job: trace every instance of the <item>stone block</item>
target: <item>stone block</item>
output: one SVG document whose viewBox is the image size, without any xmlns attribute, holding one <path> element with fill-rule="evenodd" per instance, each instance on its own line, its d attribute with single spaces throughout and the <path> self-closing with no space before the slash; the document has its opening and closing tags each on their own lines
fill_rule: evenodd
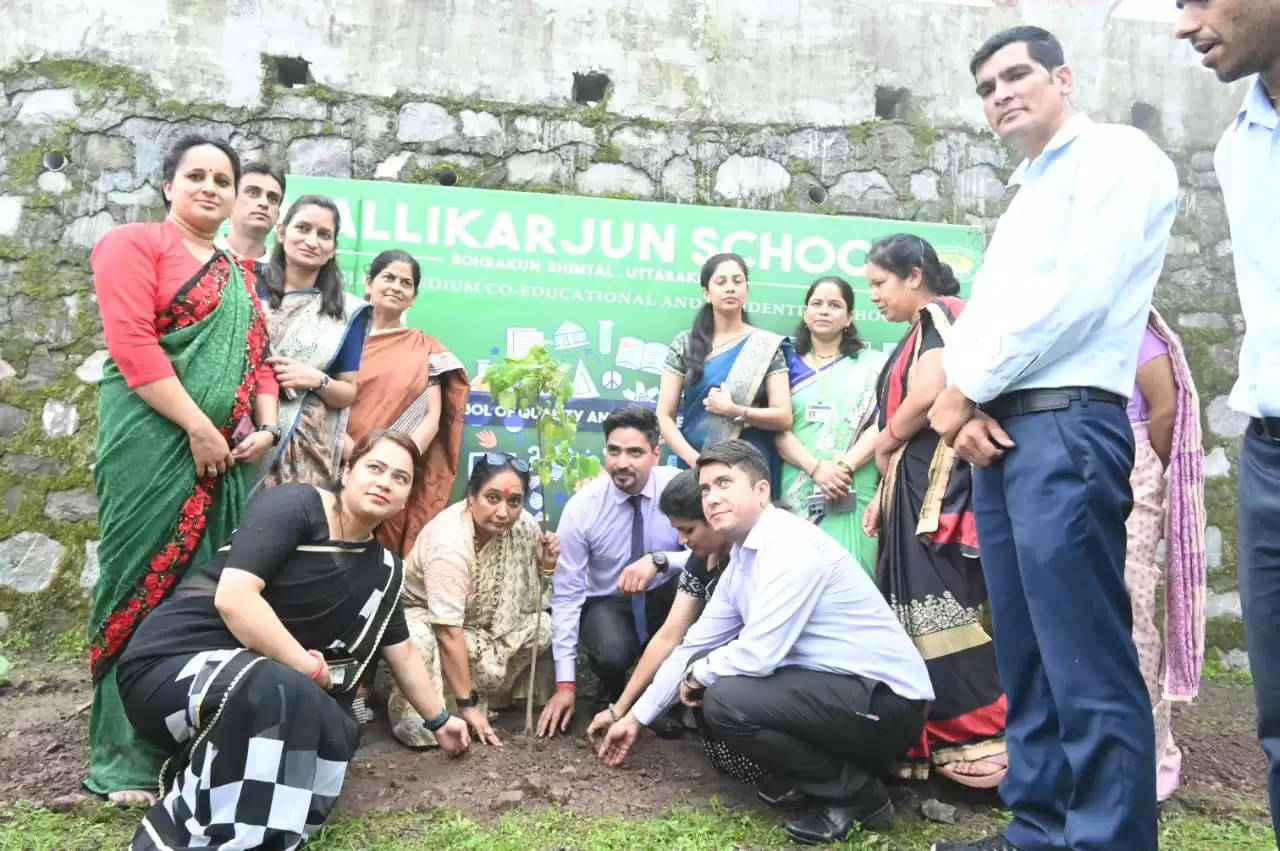
<svg viewBox="0 0 1280 851">
<path fill-rule="evenodd" d="M 1250 664 L 1247 651 L 1241 648 L 1234 648 L 1230 650 L 1223 650 L 1219 648 L 1218 651 L 1220 662 L 1224 668 L 1229 670 L 1234 669 L 1242 669 L 1246 670 L 1250 669 Z"/>
<path fill-rule="evenodd" d="M 1228 326 L 1227 318 L 1220 314 L 1204 312 L 1180 314 L 1177 321 L 1179 326 L 1183 328 L 1211 330 L 1225 330 Z"/>
<path fill-rule="evenodd" d="M 350 177 L 352 172 L 352 144 L 350 139 L 334 136 L 322 136 L 297 139 L 290 143 L 287 150 L 288 171 L 311 176 L 342 177 Z"/>
<path fill-rule="evenodd" d="M 115 221 L 107 211 L 102 211 L 92 215 L 82 216 L 72 221 L 63 236 L 63 242 L 72 246 L 87 249 L 91 249 L 106 232 L 116 225 Z"/>
<path fill-rule="evenodd" d="M 44 432 L 47 437 L 60 437 L 69 436 L 77 432 L 80 424 L 80 417 L 74 405 L 61 401 L 50 399 L 45 402 L 41 416 L 41 420 Z"/>
<path fill-rule="evenodd" d="M 162 195 L 148 182 L 131 191 L 120 191 L 110 192 L 107 197 L 109 202 L 130 208 L 149 208 L 162 206 L 163 202 Z"/>
<path fill-rule="evenodd" d="M 64 474 L 68 469 L 68 465 L 58 459 L 26 454 L 9 452 L 3 456 L 3 467 L 12 472 L 27 476 L 39 475 L 46 476 L 55 476 Z"/>
<path fill-rule="evenodd" d="M 594 147 L 598 141 L 594 130 L 578 122 L 570 120 L 545 120 L 535 115 L 522 115 L 515 118 L 513 124 L 515 147 L 519 151 L 540 150 L 553 150 L 562 146 L 572 144 Z"/>
<path fill-rule="evenodd" d="M 44 171 L 37 177 L 37 187 L 43 192 L 58 196 L 65 194 L 71 188 L 71 181 L 64 172 L 56 172 Z"/>
<path fill-rule="evenodd" d="M 646 198 L 651 197 L 654 191 L 653 181 L 643 172 L 630 166 L 612 163 L 597 163 L 575 176 L 575 185 L 579 193 L 591 195 L 623 194 Z"/>
<path fill-rule="evenodd" d="M 1243 435 L 1250 419 L 1248 416 L 1230 408 L 1228 404 L 1228 397 L 1224 395 L 1216 397 L 1210 401 L 1206 409 L 1206 416 L 1210 431 L 1217 436 L 1227 438 L 1235 438 Z"/>
<path fill-rule="evenodd" d="M 519 186 L 524 185 L 560 185 L 565 162 L 555 153 L 529 152 L 516 154 L 507 158 L 504 164 L 506 180 L 508 184 Z"/>
<path fill-rule="evenodd" d="M 38 346 L 31 353 L 28 359 L 27 370 L 21 382 L 21 386 L 25 389 L 32 389 L 50 386 L 56 382 L 66 359 L 66 355 L 60 352 L 51 352 L 46 347 Z"/>
<path fill-rule="evenodd" d="M 504 134 L 502 125 L 499 119 L 489 112 L 478 112 L 471 110 L 462 110 L 459 115 L 461 123 L 461 132 L 464 137 L 471 139 L 502 139 Z"/>
<path fill-rule="evenodd" d="M 1002 200 L 1006 189 L 1005 183 L 990 164 L 978 164 L 965 169 L 957 174 L 955 181 L 956 201 L 963 206 L 985 205 L 986 203 Z"/>
<path fill-rule="evenodd" d="M 3 495 L 2 501 L 4 509 L 7 514 L 13 515 L 18 512 L 23 497 L 25 493 L 25 488 L 21 485 L 16 485 L 6 490 Z"/>
<path fill-rule="evenodd" d="M 84 562 L 80 577 L 80 585 L 87 592 L 91 592 L 98 578 L 100 571 L 100 565 L 98 557 L 99 540 L 86 540 L 84 544 Z"/>
<path fill-rule="evenodd" d="M 1210 525 L 1205 528 L 1205 536 L 1206 562 L 1208 568 L 1213 569 L 1222 566 L 1223 542 L 1220 527 Z"/>
<path fill-rule="evenodd" d="M 312 98 L 289 94 L 281 94 L 274 99 L 268 111 L 268 115 L 300 120 L 325 121 L 328 117 L 328 109 L 325 103 Z"/>
<path fill-rule="evenodd" d="M 130 140 L 117 136 L 96 134 L 89 137 L 86 143 L 85 161 L 87 166 L 93 171 L 104 171 L 133 170 L 134 162 L 134 147 Z"/>
<path fill-rule="evenodd" d="M 385 179 L 394 180 L 398 178 L 404 167 L 413 155 L 413 151 L 401 151 L 389 156 L 377 164 L 374 173 L 375 179 Z"/>
<path fill-rule="evenodd" d="M 681 202 L 689 202 L 695 200 L 697 195 L 697 176 L 693 162 L 686 156 L 680 156 L 674 158 L 664 166 L 661 178 L 662 191 L 665 196 Z"/>
<path fill-rule="evenodd" d="M 97 383 L 102 380 L 105 364 L 109 357 L 108 350 L 100 349 L 88 356 L 75 370 L 75 374 L 78 379 L 87 383 Z"/>
<path fill-rule="evenodd" d="M 1205 615 L 1206 619 L 1229 617 L 1238 619 L 1242 617 L 1242 609 L 1240 597 L 1238 591 L 1229 591 L 1221 593 L 1208 593 L 1205 600 Z"/>
<path fill-rule="evenodd" d="M 38 532 L 24 531 L 0 542 L 0 585 L 5 585 L 21 592 L 38 592 L 48 587 L 65 552 L 65 546 L 53 539 Z"/>
<path fill-rule="evenodd" d="M 1206 478 L 1216 478 L 1229 475 L 1231 466 L 1225 450 L 1221 445 L 1204 454 L 1203 473 Z"/>
<path fill-rule="evenodd" d="M 444 107 L 428 102 L 416 102 L 403 105 L 400 111 L 396 138 L 404 142 L 436 142 L 453 135 L 457 129 L 457 121 Z"/>
<path fill-rule="evenodd" d="M 0 438 L 10 437 L 24 430 L 27 426 L 30 416 L 30 412 L 0 401 Z"/>
<path fill-rule="evenodd" d="M 24 196 L 8 195 L 0 195 L 0 236 L 10 236 L 17 232 L 26 200 Z"/>
<path fill-rule="evenodd" d="M 896 197 L 895 192 L 885 176 L 877 171 L 857 171 L 843 173 L 829 191 L 829 199 L 836 204 L 840 210 L 845 212 L 866 211 L 881 203 L 894 201 Z"/>
<path fill-rule="evenodd" d="M 714 184 L 714 191 L 717 196 L 731 200 L 755 200 L 772 197 L 787 191 L 791 182 L 791 176 L 785 167 L 776 161 L 765 157 L 750 156 L 745 157 L 736 154 L 727 158 L 717 169 Z"/>
<path fill-rule="evenodd" d="M 15 120 L 20 124 L 32 125 L 43 124 L 51 124 L 76 118 L 81 111 L 75 100 L 74 90 L 69 88 L 37 90 L 21 96 L 21 105 Z"/>
<path fill-rule="evenodd" d="M 940 200 L 939 183 L 939 176 L 931 170 L 926 170 L 911 175 L 909 184 L 912 197 L 919 201 L 931 202 Z"/>
<path fill-rule="evenodd" d="M 45 502 L 44 515 L 55 522 L 75 522 L 94 518 L 97 513 L 97 503 L 94 491 L 85 489 L 61 491 L 48 494 Z"/>
<path fill-rule="evenodd" d="M 16 377 L 17 374 L 15 369 L 6 361 L 0 358 L 0 381 Z"/>
<path fill-rule="evenodd" d="M 619 159 L 623 162 L 644 170 L 655 177 L 660 174 L 664 166 L 672 157 L 685 153 L 688 147 L 688 138 L 682 134 L 672 134 L 665 130 L 624 126 L 612 134 L 610 141 L 617 149 Z"/>
</svg>

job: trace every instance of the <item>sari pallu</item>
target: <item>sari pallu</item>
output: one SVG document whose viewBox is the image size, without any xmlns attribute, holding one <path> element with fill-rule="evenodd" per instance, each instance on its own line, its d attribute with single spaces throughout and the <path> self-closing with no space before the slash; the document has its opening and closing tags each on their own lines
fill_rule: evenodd
<svg viewBox="0 0 1280 851">
<path fill-rule="evenodd" d="M 99 427 L 94 475 L 98 499 L 100 576 L 94 587 L 89 624 L 90 668 L 95 685 L 90 727 L 90 775 L 85 785 L 97 794 L 152 785 L 159 754 L 137 738 L 124 714 L 112 668 L 136 627 L 169 593 L 190 564 L 206 560 L 238 524 L 247 495 L 249 469 L 236 464 L 223 475 L 196 477 L 187 436 L 181 428 L 151 408 L 129 387 L 114 362 L 109 360 L 99 387 Z M 266 340 L 265 323 L 256 298 L 251 266 L 242 266 L 220 251 L 177 293 L 166 311 L 155 319 L 160 345 L 172 362 L 177 378 L 197 405 L 228 439 L 239 419 L 250 414 Z"/>
<path fill-rule="evenodd" d="M 314 836 L 335 806 L 360 736 L 349 706 L 356 685 L 378 651 L 388 621 L 398 605 L 403 582 L 400 560 L 384 551 L 385 580 L 371 594 L 362 610 L 365 614 L 347 627 L 324 651 L 331 658 L 353 657 L 360 665 L 343 689 L 325 693 L 306 675 L 248 649 L 207 650 L 164 657 L 145 664 L 142 673 L 131 672 L 124 698 L 131 718 L 146 738 L 177 750 L 160 771 L 159 800 L 146 813 L 131 843 L 133 851 L 199 848 L 249 848 L 296 849 Z M 213 593 L 213 584 L 202 593 Z"/>
<path fill-rule="evenodd" d="M 693 447 L 700 451 L 725 440 L 740 438 L 750 443 L 762 452 L 768 464 L 775 498 L 779 495 L 781 466 L 774 442 L 774 433 L 750 426 L 744 427 L 734 422 L 732 418 L 712 414 L 703 406 L 703 401 L 712 388 L 720 385 L 736 405 L 754 406 L 777 354 L 781 350 L 783 366 L 791 350 L 789 340 L 770 331 L 753 328 L 742 339 L 707 354 L 700 380 L 692 385 L 686 384 L 682 391 L 682 411 L 681 432 Z M 683 332 L 673 345 L 687 348 L 687 332 Z M 682 460 L 678 466 L 687 469 Z"/>
<path fill-rule="evenodd" d="M 924 779 L 932 766 L 1003 755 L 1006 702 L 999 680 L 991 638 L 981 624 L 981 608 L 986 598 L 971 500 L 970 468 L 926 425 L 892 455 L 881 489 L 881 524 L 878 575 L 881 590 L 924 659 L 936 694 L 920 741 L 894 769 L 900 776 Z M 889 358 L 878 382 L 881 430 L 908 394 L 912 373 L 929 340 L 945 342 L 952 323 L 962 310 L 965 302 L 955 297 L 941 297 L 929 304 Z"/>
<path fill-rule="evenodd" d="M 864 347 L 853 357 L 843 356 L 815 370 L 793 351 L 789 359 L 793 419 L 792 432 L 818 460 L 831 462 L 843 456 L 871 421 L 876 407 L 876 379 L 885 361 L 884 354 Z M 876 493 L 880 477 L 874 463 L 869 462 L 854 472 L 850 494 L 837 502 L 828 502 L 820 527 L 844 546 L 867 572 L 874 576 L 877 543 L 863 532 L 861 526 L 863 513 Z M 809 498 L 822 493 L 807 472 L 784 462 L 781 471 L 781 500 L 794 515 L 807 516 Z M 819 406 L 814 410 L 830 409 L 814 420 L 809 417 L 810 406 Z"/>
<path fill-rule="evenodd" d="M 349 409 L 332 409 L 314 391 L 281 391 L 277 423 L 283 433 L 279 445 L 258 465 L 257 478 L 268 487 L 286 481 L 328 486 L 340 468 L 341 438 L 346 432 Z M 372 305 L 348 293 L 344 293 L 345 319 L 335 319 L 320 312 L 322 298 L 318 292 L 285 293 L 279 308 L 267 308 L 267 322 L 272 354 L 291 357 L 328 375 L 349 336 L 354 332 L 356 321 Z"/>
<path fill-rule="evenodd" d="M 465 411 L 470 385 L 463 364 L 436 339 L 416 329 L 406 328 L 369 335 L 358 375 L 357 398 L 350 408 L 346 431 L 356 442 L 373 429 L 387 427 L 410 433 L 426 414 L 426 392 L 431 381 L 440 383 L 441 405 L 438 434 L 425 451 L 418 476 L 424 481 L 416 499 L 400 514 L 383 522 L 378 531 L 379 540 L 390 549 L 406 558 L 422 528 L 446 506 L 459 467 Z"/>
</svg>

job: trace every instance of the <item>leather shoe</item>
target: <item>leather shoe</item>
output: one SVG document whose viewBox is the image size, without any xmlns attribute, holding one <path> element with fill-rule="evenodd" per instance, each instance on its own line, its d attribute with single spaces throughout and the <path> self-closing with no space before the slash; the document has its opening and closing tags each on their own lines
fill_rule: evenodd
<svg viewBox="0 0 1280 851">
<path fill-rule="evenodd" d="M 799 790 L 783 779 L 771 775 L 762 778 L 756 782 L 756 797 L 765 805 L 775 809 L 790 811 L 804 809 L 814 804 L 814 799 Z"/>
<path fill-rule="evenodd" d="M 856 828 L 874 830 L 887 827 L 892 822 L 893 806 L 886 790 L 882 786 L 874 796 L 865 796 L 867 800 L 849 804 L 826 803 L 813 808 L 803 815 L 786 823 L 784 829 L 792 840 L 801 844 L 826 844 L 842 841 Z"/>
</svg>

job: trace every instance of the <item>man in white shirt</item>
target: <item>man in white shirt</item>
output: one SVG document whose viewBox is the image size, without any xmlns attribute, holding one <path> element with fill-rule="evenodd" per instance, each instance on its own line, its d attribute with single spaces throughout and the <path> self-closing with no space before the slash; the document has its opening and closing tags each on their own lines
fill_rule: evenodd
<svg viewBox="0 0 1280 851">
<path fill-rule="evenodd" d="M 812 844 L 841 841 L 858 825 L 875 828 L 889 823 L 893 810 L 887 791 L 875 773 L 884 762 L 900 757 L 920 739 L 927 702 L 934 697 L 925 663 L 871 579 L 840 544 L 811 523 L 771 505 L 767 463 L 759 451 L 743 440 L 730 440 L 705 449 L 696 462 L 707 523 L 733 543 L 729 564 L 707 606 L 628 714 L 611 727 L 599 751 L 608 764 L 618 765 L 635 742 L 640 724 L 648 725 L 678 698 L 688 706 L 701 706 L 714 738 L 739 751 L 769 773 L 757 785 L 757 797 L 772 807 L 809 810 L 785 825 L 795 841 Z"/>
<path fill-rule="evenodd" d="M 624 688 L 627 670 L 636 662 L 649 638 L 665 621 L 676 592 L 676 582 L 690 554 L 679 548 L 677 532 L 657 502 L 663 489 L 681 471 L 659 465 L 659 425 L 654 410 L 638 405 L 625 405 L 613 411 L 603 422 L 605 475 L 587 484 L 570 498 L 561 516 L 557 531 L 561 550 L 551 593 L 552 649 L 557 690 L 539 715 L 538 732 L 542 737 L 566 730 L 574 712 L 579 639 L 603 691 L 596 696 L 600 708 L 617 700 Z"/>
<path fill-rule="evenodd" d="M 1184 0 L 1176 26 L 1177 37 L 1188 39 L 1221 81 L 1228 82 L 1255 75 L 1238 112 L 1225 131 L 1215 153 L 1215 167 L 1226 205 L 1239 295 L 1246 331 L 1240 354 L 1239 375 L 1229 399 L 1231 407 L 1251 418 L 1243 440 L 1239 470 L 1238 577 L 1258 713 L 1258 735 L 1269 761 L 1268 780 L 1273 826 L 1280 836 L 1280 269 L 1275 250 L 1280 241 L 1280 44 L 1280 2 L 1270 0 Z"/>
<path fill-rule="evenodd" d="M 244 165 L 237 191 L 236 199 L 230 218 L 230 231 L 224 236 L 220 235 L 214 242 L 217 247 L 230 251 L 238 257 L 251 259 L 260 266 L 269 260 L 265 241 L 279 220 L 285 188 L 285 177 L 263 162 L 252 162 Z"/>
<path fill-rule="evenodd" d="M 1144 134 L 1132 127 L 1093 123 L 1069 104 L 1074 78 L 1056 38 L 1038 27 L 1018 27 L 995 35 L 978 50 L 970 65 L 989 125 L 1025 156 L 1009 182 L 1019 189 L 995 230 L 966 309 L 954 326 L 942 357 L 948 385 L 930 410 L 930 425 L 974 466 L 973 501 L 992 611 L 997 662 L 1008 699 L 1007 732 L 1009 769 L 1000 791 L 1014 818 L 1002 834 L 974 843 L 938 843 L 936 849 L 1054 849 L 1152 851 L 1157 847 L 1154 726 L 1132 636 L 1132 608 L 1124 580 L 1126 520 L 1133 501 L 1129 481 L 1135 447 L 1124 407 L 1135 380 L 1137 354 L 1173 222 L 1178 185 L 1174 165 Z"/>
</svg>

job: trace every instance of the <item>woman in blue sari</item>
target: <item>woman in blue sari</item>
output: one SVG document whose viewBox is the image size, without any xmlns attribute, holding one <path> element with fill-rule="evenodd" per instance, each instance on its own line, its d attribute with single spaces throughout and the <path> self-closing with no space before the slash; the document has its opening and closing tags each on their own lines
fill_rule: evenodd
<svg viewBox="0 0 1280 851">
<path fill-rule="evenodd" d="M 780 464 L 773 433 L 790 428 L 792 416 L 788 376 L 789 343 L 783 336 L 750 326 L 744 306 L 749 292 L 746 262 L 736 254 L 718 254 L 705 261 L 699 276 L 706 301 L 689 330 L 678 333 L 670 347 L 661 378 L 657 415 L 663 439 L 680 460 L 682 467 L 692 467 L 702 449 L 724 440 L 742 438 L 758 448 L 769 462 L 775 498 L 780 480 Z M 682 412 L 679 423 L 676 418 L 677 408 Z"/>
</svg>

